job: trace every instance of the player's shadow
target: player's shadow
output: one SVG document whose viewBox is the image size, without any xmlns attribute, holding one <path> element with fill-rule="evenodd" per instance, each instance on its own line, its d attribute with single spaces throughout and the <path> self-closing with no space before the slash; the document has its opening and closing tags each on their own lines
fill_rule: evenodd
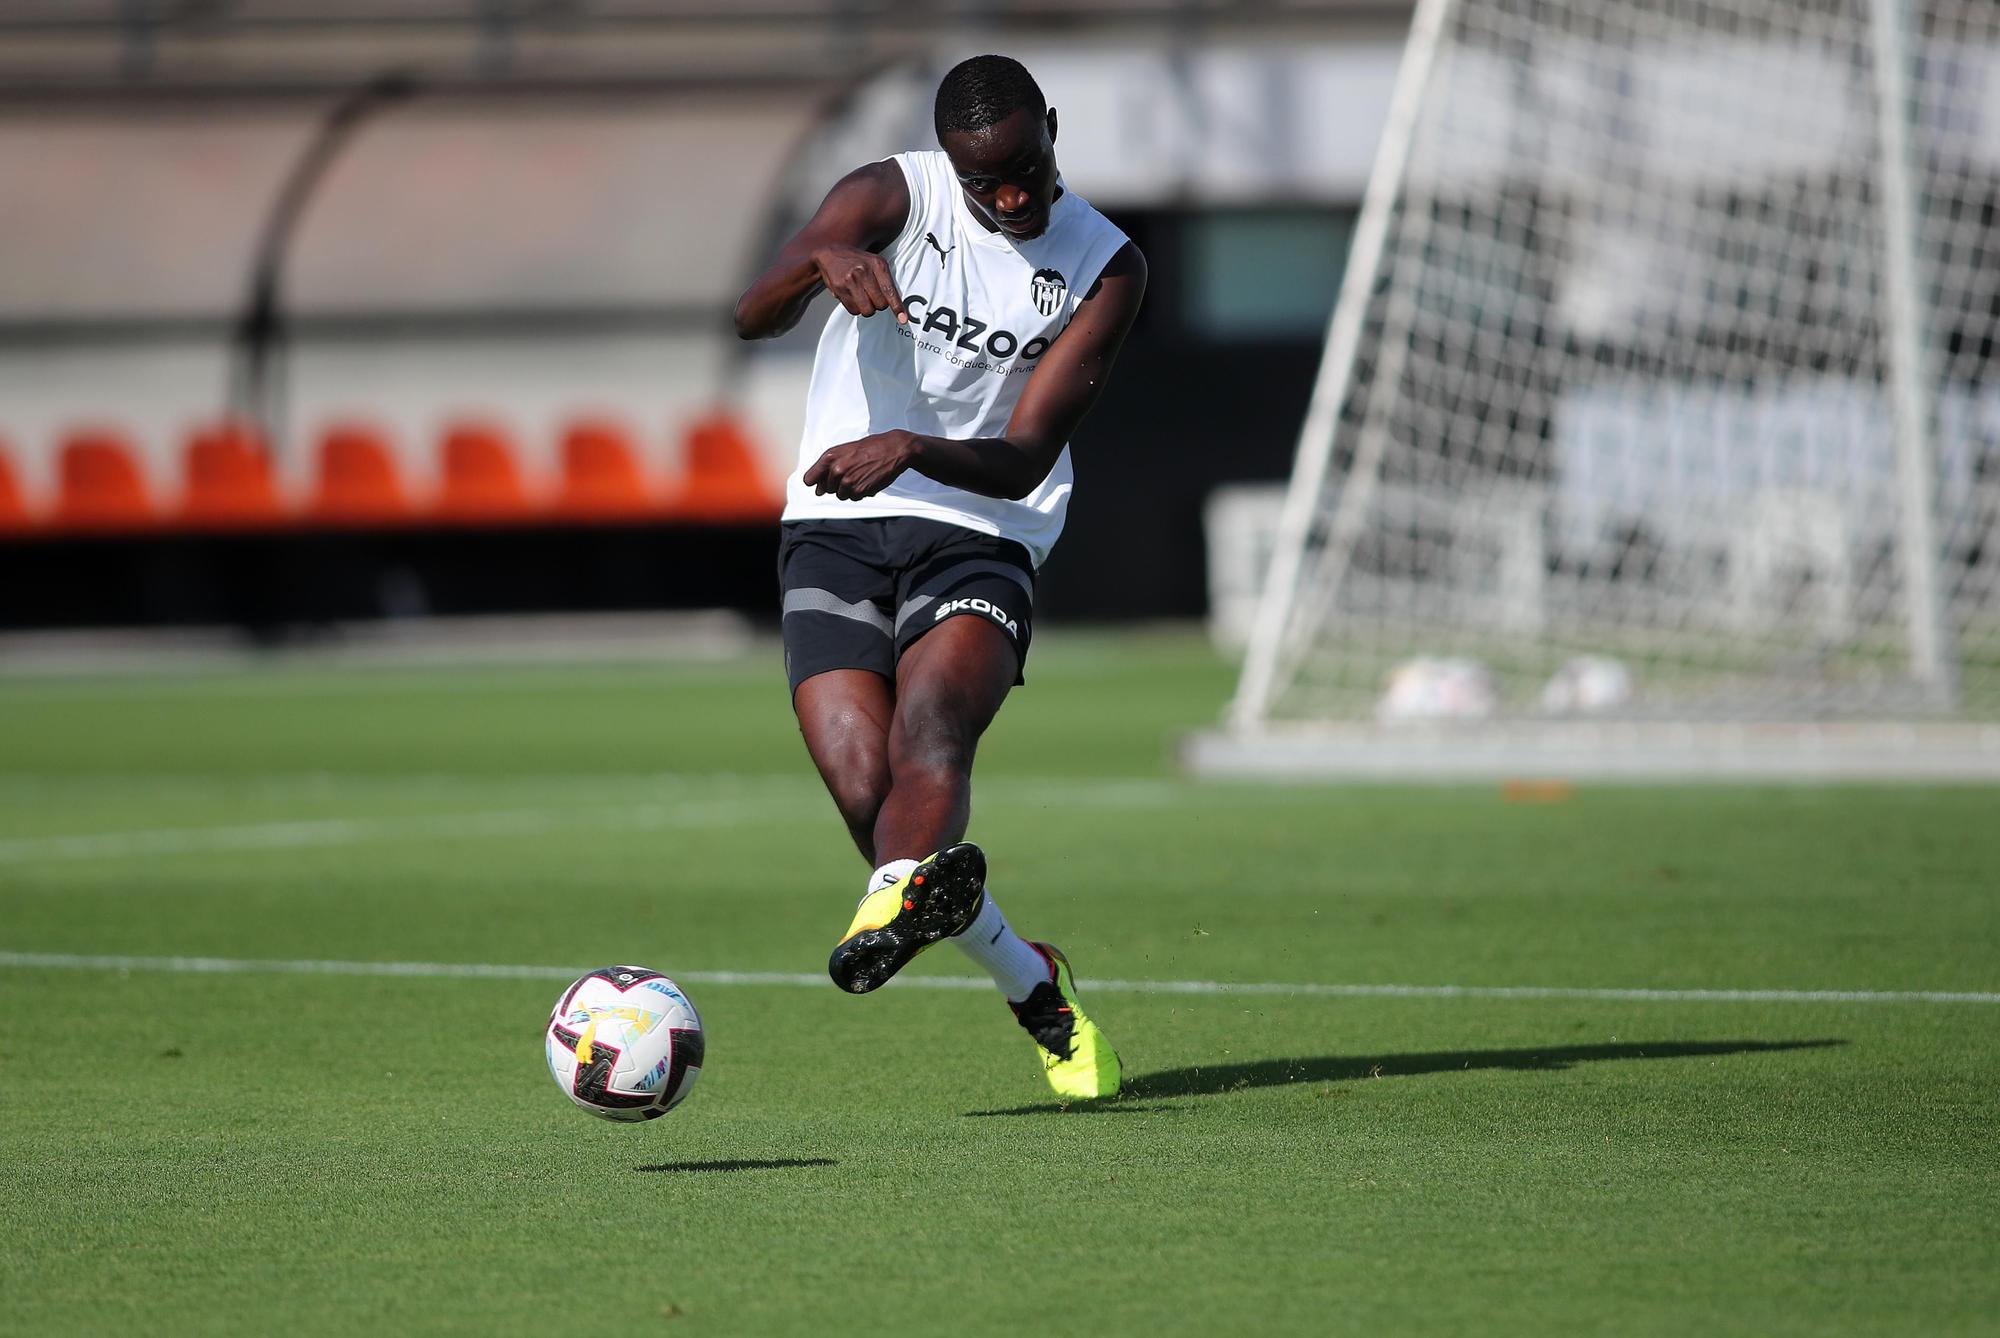
<svg viewBox="0 0 2000 1338">
<path fill-rule="evenodd" d="M 832 1166 L 837 1164 L 835 1159 L 819 1157 L 807 1158 L 759 1159 L 732 1159 L 701 1161 L 683 1161 L 637 1166 L 633 1170 L 644 1173 L 728 1173 L 763 1170 L 777 1170 Z"/>
<path fill-rule="evenodd" d="M 1222 1095 L 1253 1088 L 1415 1076 L 1480 1069 L 1559 1071 L 1578 1063 L 1611 1060 L 1652 1060 L 1819 1048 L 1848 1044 L 1843 1039 L 1780 1040 L 1662 1041 L 1502 1050 L 1445 1051 L 1432 1053 L 1293 1058 L 1175 1068 L 1127 1078 L 1117 1100 L 1108 1102 L 1050 1103 L 966 1113 L 978 1117 L 1061 1113 L 1132 1113 L 1161 1107 L 1133 1107 L 1128 1102 Z"/>
</svg>

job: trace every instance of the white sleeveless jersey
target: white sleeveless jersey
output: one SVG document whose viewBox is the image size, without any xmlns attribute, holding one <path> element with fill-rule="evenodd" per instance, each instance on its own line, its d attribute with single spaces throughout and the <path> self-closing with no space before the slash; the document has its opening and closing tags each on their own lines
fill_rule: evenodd
<svg viewBox="0 0 2000 1338">
<path fill-rule="evenodd" d="M 1016 500 L 983 496 L 936 482 L 911 469 L 876 496 L 854 502 L 815 495 L 801 475 L 827 448 L 893 428 L 952 439 L 1002 436 L 1027 381 L 1109 260 L 1128 242 L 1125 234 L 1067 188 L 1054 202 L 1044 234 L 1025 242 L 985 228 L 975 219 L 943 151 L 896 154 L 909 186 L 910 210 L 902 231 L 883 253 L 911 319 L 905 326 L 887 312 L 859 319 L 836 304 L 819 339 L 798 463 L 789 480 L 784 520 L 913 516 L 945 522 L 1020 542 L 1040 565 L 1062 529 L 1074 477 L 1067 444 L 1049 475 L 1029 496 Z"/>
</svg>

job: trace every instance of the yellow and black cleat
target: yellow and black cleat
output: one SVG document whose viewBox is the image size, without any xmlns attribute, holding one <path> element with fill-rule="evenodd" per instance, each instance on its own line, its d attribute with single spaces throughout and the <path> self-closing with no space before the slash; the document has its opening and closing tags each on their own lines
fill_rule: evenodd
<svg viewBox="0 0 2000 1338">
<path fill-rule="evenodd" d="M 857 994 L 870 992 L 888 981 L 923 949 L 966 928 L 980 911 L 986 867 L 983 852 L 973 843 L 960 843 L 927 858 L 899 882 L 874 891 L 862 900 L 852 923 L 828 960 L 829 977 L 843 990 Z"/>
<path fill-rule="evenodd" d="M 1021 1024 L 1035 1040 L 1047 1080 L 1058 1097 L 1064 1100 L 1089 1100 L 1117 1095 L 1123 1078 L 1120 1060 L 1101 1030 L 1085 1015 L 1077 998 L 1068 960 L 1060 951 L 1044 943 L 1030 943 L 1049 963 L 1051 980 L 1038 986 L 1024 1001 L 1009 1004 Z"/>
</svg>

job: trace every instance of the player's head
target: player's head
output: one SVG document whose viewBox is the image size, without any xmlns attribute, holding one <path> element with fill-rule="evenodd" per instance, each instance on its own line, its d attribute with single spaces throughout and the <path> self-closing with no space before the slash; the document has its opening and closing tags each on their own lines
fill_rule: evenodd
<svg viewBox="0 0 2000 1338">
<path fill-rule="evenodd" d="M 1017 61 L 1001 55 L 982 55 L 962 62 L 946 74 L 937 91 L 934 118 L 938 141 L 950 160 L 970 205 L 981 215 L 1012 236 L 1026 240 L 1045 231 L 1056 192 L 1056 165 L 1053 151 L 1057 122 L 1033 76 Z"/>
</svg>

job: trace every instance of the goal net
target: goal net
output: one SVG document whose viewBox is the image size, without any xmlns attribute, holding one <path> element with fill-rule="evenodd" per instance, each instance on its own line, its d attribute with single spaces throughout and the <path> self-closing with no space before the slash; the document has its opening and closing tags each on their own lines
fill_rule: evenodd
<svg viewBox="0 0 2000 1338">
<path fill-rule="evenodd" d="M 1578 748 L 1577 723 L 1752 725 L 1898 720 L 2000 750 L 2000 737 L 1964 723 L 2000 719 L 2000 168 L 2000 6 L 1986 0 L 1421 0 L 1289 488 L 1228 731 L 1216 748 L 1371 730 L 1391 749 L 1453 731 Z M 1598 727 L 1588 736 L 1611 748 L 1641 736 Z M 1864 735 L 1822 725 L 1809 747 Z"/>
</svg>

